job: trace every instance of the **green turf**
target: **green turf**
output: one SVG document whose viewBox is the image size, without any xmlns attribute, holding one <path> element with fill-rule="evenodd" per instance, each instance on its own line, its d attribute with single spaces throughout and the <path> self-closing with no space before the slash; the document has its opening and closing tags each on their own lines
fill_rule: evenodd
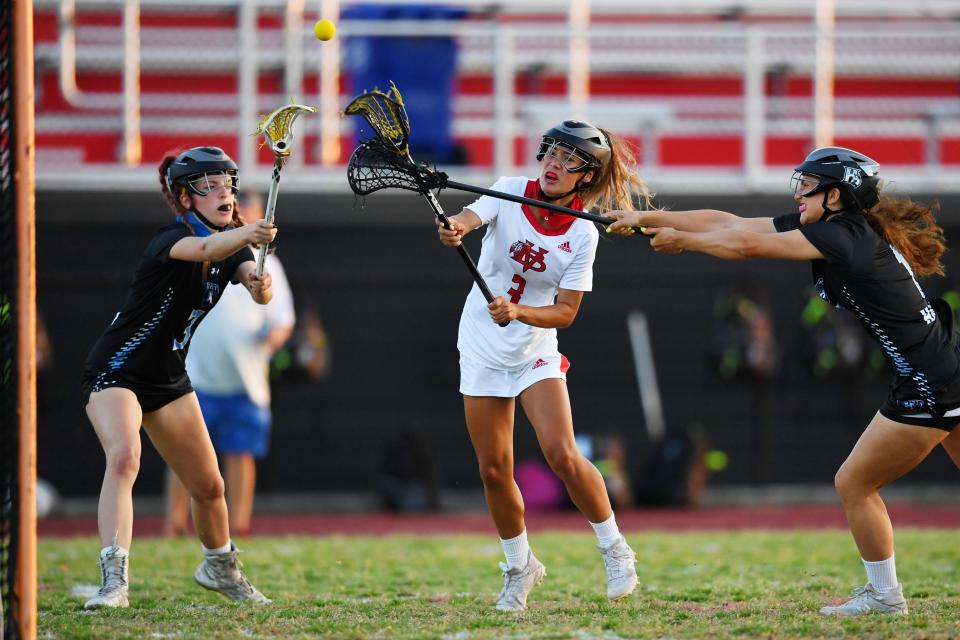
<svg viewBox="0 0 960 640">
<path fill-rule="evenodd" d="M 592 535 L 563 533 L 532 534 L 533 548 L 549 570 L 546 581 L 531 594 L 529 611 L 519 615 L 496 613 L 492 603 L 503 582 L 496 565 L 502 554 L 495 536 L 256 538 L 242 543 L 248 577 L 276 603 L 268 607 L 235 605 L 193 584 L 192 572 L 200 557 L 197 541 L 135 540 L 131 561 L 130 609 L 84 613 L 83 596 L 71 594 L 76 586 L 99 581 L 94 538 L 40 539 L 39 638 L 452 638 L 758 638 L 958 638 L 960 628 L 960 531 L 900 530 L 897 537 L 898 569 L 911 609 L 910 616 L 875 616 L 846 620 L 820 617 L 817 610 L 866 580 L 849 534 L 838 531 L 770 532 L 646 533 L 627 536 L 637 552 L 641 584 L 632 598 L 613 605 L 606 601 L 604 569 Z"/>
</svg>

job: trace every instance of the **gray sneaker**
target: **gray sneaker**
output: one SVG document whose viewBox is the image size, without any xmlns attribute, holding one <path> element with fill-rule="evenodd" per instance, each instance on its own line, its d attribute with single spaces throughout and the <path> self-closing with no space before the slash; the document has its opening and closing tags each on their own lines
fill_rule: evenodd
<svg viewBox="0 0 960 640">
<path fill-rule="evenodd" d="M 119 547 L 115 541 L 106 555 L 102 555 L 99 560 L 99 565 L 101 573 L 101 587 L 96 595 L 89 599 L 83 607 L 87 610 L 94 610 L 102 608 L 125 608 L 129 606 L 128 595 L 128 556 L 118 556 Z"/>
<path fill-rule="evenodd" d="M 615 601 L 630 595 L 638 584 L 638 579 L 635 564 L 635 553 L 622 535 L 619 540 L 607 548 L 598 547 L 602 555 L 607 575 L 607 593 L 609 601 Z"/>
<path fill-rule="evenodd" d="M 534 587 L 542 582 L 547 573 L 543 564 L 529 551 L 526 566 L 522 568 L 511 568 L 503 562 L 499 565 L 504 577 L 504 586 L 497 599 L 496 609 L 500 611 L 520 612 L 526 609 L 527 596 Z"/>
<path fill-rule="evenodd" d="M 858 616 L 871 613 L 896 614 L 902 615 L 908 613 L 908 607 L 902 591 L 902 584 L 898 584 L 896 588 L 883 593 L 879 592 L 869 583 L 855 590 L 851 598 L 839 606 L 828 606 L 821 608 L 820 613 L 824 615 L 832 615 L 846 617 Z"/>
<path fill-rule="evenodd" d="M 235 545 L 231 545 L 231 550 L 222 554 L 212 555 L 207 555 L 197 568 L 195 572 L 195 581 L 206 589 L 216 591 L 233 601 L 251 601 L 260 604 L 272 604 L 271 600 L 267 598 L 250 583 L 243 573 L 241 563 L 238 558 L 239 551 Z"/>
</svg>

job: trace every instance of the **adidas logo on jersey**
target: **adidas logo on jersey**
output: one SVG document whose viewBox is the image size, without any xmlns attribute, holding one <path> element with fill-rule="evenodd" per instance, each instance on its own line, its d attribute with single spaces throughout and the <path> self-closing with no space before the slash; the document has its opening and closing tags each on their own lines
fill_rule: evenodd
<svg viewBox="0 0 960 640">
<path fill-rule="evenodd" d="M 545 366 L 549 363 L 540 357 L 534 364 L 531 369 L 536 369 L 540 367 Z"/>
<path fill-rule="evenodd" d="M 569 241 L 564 241 L 564 242 L 560 244 L 557 248 L 562 251 L 569 253 L 573 253 Z"/>
</svg>

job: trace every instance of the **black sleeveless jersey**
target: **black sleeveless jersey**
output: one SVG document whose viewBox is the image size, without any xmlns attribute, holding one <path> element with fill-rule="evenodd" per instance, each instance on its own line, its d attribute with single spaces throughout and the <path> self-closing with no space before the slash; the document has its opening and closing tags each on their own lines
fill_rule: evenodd
<svg viewBox="0 0 960 640">
<path fill-rule="evenodd" d="M 254 260 L 251 248 L 245 247 L 221 262 L 210 263 L 205 276 L 203 263 L 177 260 L 169 257 L 170 248 L 180 240 L 193 234 L 185 224 L 175 223 L 159 230 L 147 246 L 132 282 L 125 302 L 109 326 L 94 345 L 85 363 L 85 372 L 117 374 L 134 383 L 166 385 L 185 377 L 185 361 L 191 336 L 204 316 L 218 301 L 225 287 L 232 281 L 237 267 L 243 262 Z"/>
<path fill-rule="evenodd" d="M 936 412 L 937 407 L 960 405 L 960 356 L 953 328 L 952 314 L 943 302 L 928 300 L 905 258 L 873 229 L 862 214 L 844 213 L 809 225 L 800 225 L 800 214 L 783 215 L 773 220 L 778 232 L 799 230 L 825 257 L 812 261 L 813 280 L 821 296 L 830 303 L 853 313 L 877 343 L 898 374 L 891 391 L 892 400 L 903 409 Z"/>
</svg>

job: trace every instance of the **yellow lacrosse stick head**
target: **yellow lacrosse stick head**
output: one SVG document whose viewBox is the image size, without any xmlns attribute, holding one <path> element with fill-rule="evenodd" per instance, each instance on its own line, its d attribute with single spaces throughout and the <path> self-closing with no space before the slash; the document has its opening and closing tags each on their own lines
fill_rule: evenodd
<svg viewBox="0 0 960 640">
<path fill-rule="evenodd" d="M 353 99 L 344 110 L 344 115 L 361 115 L 384 143 L 396 149 L 399 154 L 403 155 L 407 154 L 409 133 L 409 121 L 402 97 L 395 84 L 391 82 L 390 89 L 384 92 L 376 88 Z"/>
<path fill-rule="evenodd" d="M 285 158 L 290 156 L 292 152 L 293 124 L 298 117 L 304 113 L 314 113 L 318 110 L 313 107 L 297 104 L 288 104 L 265 116 L 261 116 L 257 129 L 252 135 L 263 135 L 261 146 L 268 146 L 276 158 Z"/>
</svg>

